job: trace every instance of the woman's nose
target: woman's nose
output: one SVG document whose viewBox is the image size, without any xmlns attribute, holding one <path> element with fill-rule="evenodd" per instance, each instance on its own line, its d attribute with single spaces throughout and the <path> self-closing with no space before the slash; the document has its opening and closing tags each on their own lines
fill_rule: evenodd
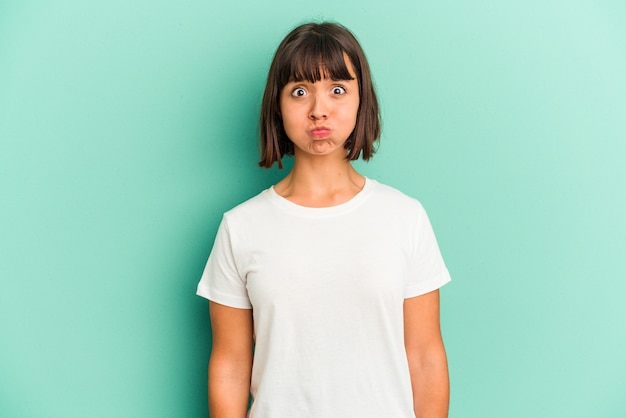
<svg viewBox="0 0 626 418">
<path fill-rule="evenodd" d="M 326 119 L 328 116 L 329 111 L 329 107 L 326 99 L 322 96 L 316 95 L 311 102 L 311 107 L 309 115 L 309 118 L 313 120 Z"/>
</svg>

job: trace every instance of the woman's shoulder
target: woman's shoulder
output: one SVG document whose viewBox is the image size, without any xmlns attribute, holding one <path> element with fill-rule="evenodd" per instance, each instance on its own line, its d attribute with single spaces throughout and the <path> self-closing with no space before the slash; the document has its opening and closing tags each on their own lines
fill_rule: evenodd
<svg viewBox="0 0 626 418">
<path fill-rule="evenodd" d="M 224 213 L 225 218 L 247 218 L 257 216 L 267 210 L 267 209 L 270 204 L 271 196 L 271 189 L 268 188 L 232 208 Z"/>
<path fill-rule="evenodd" d="M 421 202 L 417 199 L 394 187 L 377 181 L 378 180 L 368 179 L 368 182 L 372 183 L 372 193 L 380 203 L 384 202 L 389 205 L 394 205 L 411 209 L 419 208 L 423 210 Z"/>
</svg>

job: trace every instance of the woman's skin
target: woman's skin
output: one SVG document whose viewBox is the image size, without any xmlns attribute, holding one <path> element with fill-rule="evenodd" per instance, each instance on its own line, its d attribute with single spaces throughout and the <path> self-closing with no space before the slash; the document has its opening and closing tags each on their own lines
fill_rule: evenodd
<svg viewBox="0 0 626 418">
<path fill-rule="evenodd" d="M 253 321 L 251 309 L 239 309 L 221 305 L 211 301 L 209 302 L 212 331 L 212 350 L 209 363 L 208 382 L 209 409 L 211 418 L 245 418 L 247 414 L 252 367 L 253 349 Z"/>
<path fill-rule="evenodd" d="M 364 186 L 366 179 L 357 172 L 346 158 L 345 142 L 355 127 L 359 102 L 358 83 L 349 59 L 345 57 L 347 66 L 354 80 L 333 80 L 326 78 L 316 82 L 290 82 L 283 89 L 280 96 L 280 107 L 285 131 L 294 144 L 294 164 L 290 173 L 273 187 L 276 193 L 296 204 L 309 207 L 326 207 L 341 204 L 353 198 Z M 213 335 L 213 346 L 209 366 L 209 410 L 212 418 L 245 418 L 248 404 L 253 352 L 253 327 L 252 310 L 233 308 L 210 302 L 210 311 Z M 446 355 L 439 326 L 439 290 L 404 300 L 405 344 L 413 391 L 416 418 L 447 418 L 449 399 L 449 385 Z"/>
</svg>

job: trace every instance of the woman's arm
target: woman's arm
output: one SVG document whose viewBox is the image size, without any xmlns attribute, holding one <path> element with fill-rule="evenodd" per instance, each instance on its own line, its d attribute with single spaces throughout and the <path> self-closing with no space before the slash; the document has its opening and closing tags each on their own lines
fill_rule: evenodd
<svg viewBox="0 0 626 418">
<path fill-rule="evenodd" d="M 253 352 L 253 322 L 251 309 L 237 309 L 210 302 L 210 311 L 213 340 L 208 374 L 209 408 L 211 418 L 246 418 L 248 406 Z"/>
<path fill-rule="evenodd" d="M 415 413 L 417 418 L 444 418 L 448 416 L 449 396 L 449 381 L 446 355 L 440 329 L 439 316 L 439 291 L 436 290 L 426 294 L 404 300 L 405 347 L 409 366 L 413 392 Z"/>
</svg>

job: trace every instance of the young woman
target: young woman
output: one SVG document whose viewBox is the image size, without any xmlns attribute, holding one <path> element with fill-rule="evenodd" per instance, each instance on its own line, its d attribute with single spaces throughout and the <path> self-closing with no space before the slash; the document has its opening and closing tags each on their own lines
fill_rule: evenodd
<svg viewBox="0 0 626 418">
<path fill-rule="evenodd" d="M 212 418 L 243 417 L 263 418 L 367 418 L 447 417 L 449 391 L 447 362 L 439 324 L 439 288 L 450 280 L 428 219 L 420 203 L 394 189 L 360 175 L 351 165 L 351 160 L 371 158 L 380 130 L 378 105 L 365 55 L 355 37 L 344 27 L 331 23 L 310 23 L 295 28 L 279 45 L 269 72 L 261 113 L 262 167 L 270 167 L 287 155 L 294 156 L 293 170 L 280 182 L 225 214 L 198 288 L 198 294 L 210 300 L 213 345 L 209 368 L 209 407 Z M 249 395 L 253 401 L 248 413 Z"/>
</svg>

